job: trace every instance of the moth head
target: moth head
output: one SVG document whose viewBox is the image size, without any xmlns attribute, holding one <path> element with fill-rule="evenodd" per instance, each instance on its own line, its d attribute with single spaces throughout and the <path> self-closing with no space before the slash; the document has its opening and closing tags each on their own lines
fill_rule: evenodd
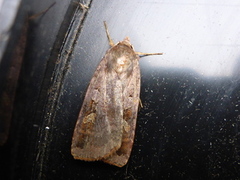
<svg viewBox="0 0 240 180">
<path fill-rule="evenodd" d="M 132 49 L 133 49 L 133 47 L 130 42 L 130 38 L 129 37 L 125 37 L 123 41 L 121 43 L 127 46 Z"/>
<path fill-rule="evenodd" d="M 138 58 L 138 57 L 135 53 L 128 37 L 127 37 L 122 41 L 120 42 L 116 45 L 112 47 L 107 55 L 108 62 L 107 65 L 107 69 L 108 71 L 112 71 L 113 70 L 119 74 L 124 74 L 128 76 L 132 73 L 133 67 L 133 61 L 137 60 Z"/>
</svg>

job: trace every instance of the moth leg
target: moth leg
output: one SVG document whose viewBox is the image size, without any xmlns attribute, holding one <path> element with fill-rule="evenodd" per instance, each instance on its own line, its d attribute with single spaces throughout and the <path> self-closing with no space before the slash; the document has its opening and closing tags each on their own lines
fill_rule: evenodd
<svg viewBox="0 0 240 180">
<path fill-rule="evenodd" d="M 105 20 L 104 23 L 104 24 L 107 36 L 109 43 L 109 44 L 112 48 L 114 45 L 114 43 L 110 36 L 106 22 Z"/>
<path fill-rule="evenodd" d="M 143 105 L 141 99 L 139 97 L 139 105 L 142 109 L 143 107 Z"/>
<path fill-rule="evenodd" d="M 158 55 L 163 55 L 163 53 L 146 53 L 138 52 L 134 52 L 138 55 L 141 56 L 145 56 Z"/>
</svg>

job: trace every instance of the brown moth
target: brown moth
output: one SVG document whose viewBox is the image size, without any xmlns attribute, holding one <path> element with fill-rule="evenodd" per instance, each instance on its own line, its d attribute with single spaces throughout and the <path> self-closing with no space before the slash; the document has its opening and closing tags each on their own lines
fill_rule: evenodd
<svg viewBox="0 0 240 180">
<path fill-rule="evenodd" d="M 115 166 L 122 167 L 128 162 L 132 148 L 134 139 L 137 115 L 140 97 L 140 81 L 139 56 L 156 55 L 162 55 L 162 53 L 145 53 L 135 52 L 130 42 L 128 37 L 115 45 L 109 35 L 106 23 L 105 21 L 104 23 L 107 35 L 111 48 L 108 50 L 98 66 L 89 84 L 82 107 L 79 114 L 72 139 L 71 153 L 75 159 L 78 159 L 88 161 L 95 161 L 100 160 Z"/>
</svg>

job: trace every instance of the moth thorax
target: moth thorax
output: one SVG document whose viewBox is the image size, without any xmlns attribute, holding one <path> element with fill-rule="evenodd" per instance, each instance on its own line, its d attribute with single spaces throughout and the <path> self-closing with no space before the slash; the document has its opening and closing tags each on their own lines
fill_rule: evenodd
<svg viewBox="0 0 240 180">
<path fill-rule="evenodd" d="M 131 66 L 131 62 L 128 57 L 124 56 L 120 56 L 122 57 L 117 58 L 116 65 L 116 71 L 117 73 L 121 73 L 127 71 L 128 71 L 129 67 Z"/>
</svg>

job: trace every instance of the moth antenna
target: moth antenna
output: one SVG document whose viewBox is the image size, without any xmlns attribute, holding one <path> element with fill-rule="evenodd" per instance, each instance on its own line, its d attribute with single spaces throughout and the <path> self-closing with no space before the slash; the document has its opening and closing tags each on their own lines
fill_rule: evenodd
<svg viewBox="0 0 240 180">
<path fill-rule="evenodd" d="M 109 44 L 112 48 L 114 45 L 114 43 L 110 36 L 106 22 L 105 20 L 104 23 L 104 24 L 107 36 L 109 43 Z"/>
<path fill-rule="evenodd" d="M 146 53 L 138 52 L 134 52 L 138 55 L 141 56 L 145 56 L 158 55 L 163 55 L 163 53 Z"/>
<path fill-rule="evenodd" d="M 139 104 L 140 108 L 143 108 L 143 105 L 141 99 L 139 97 Z"/>
</svg>

